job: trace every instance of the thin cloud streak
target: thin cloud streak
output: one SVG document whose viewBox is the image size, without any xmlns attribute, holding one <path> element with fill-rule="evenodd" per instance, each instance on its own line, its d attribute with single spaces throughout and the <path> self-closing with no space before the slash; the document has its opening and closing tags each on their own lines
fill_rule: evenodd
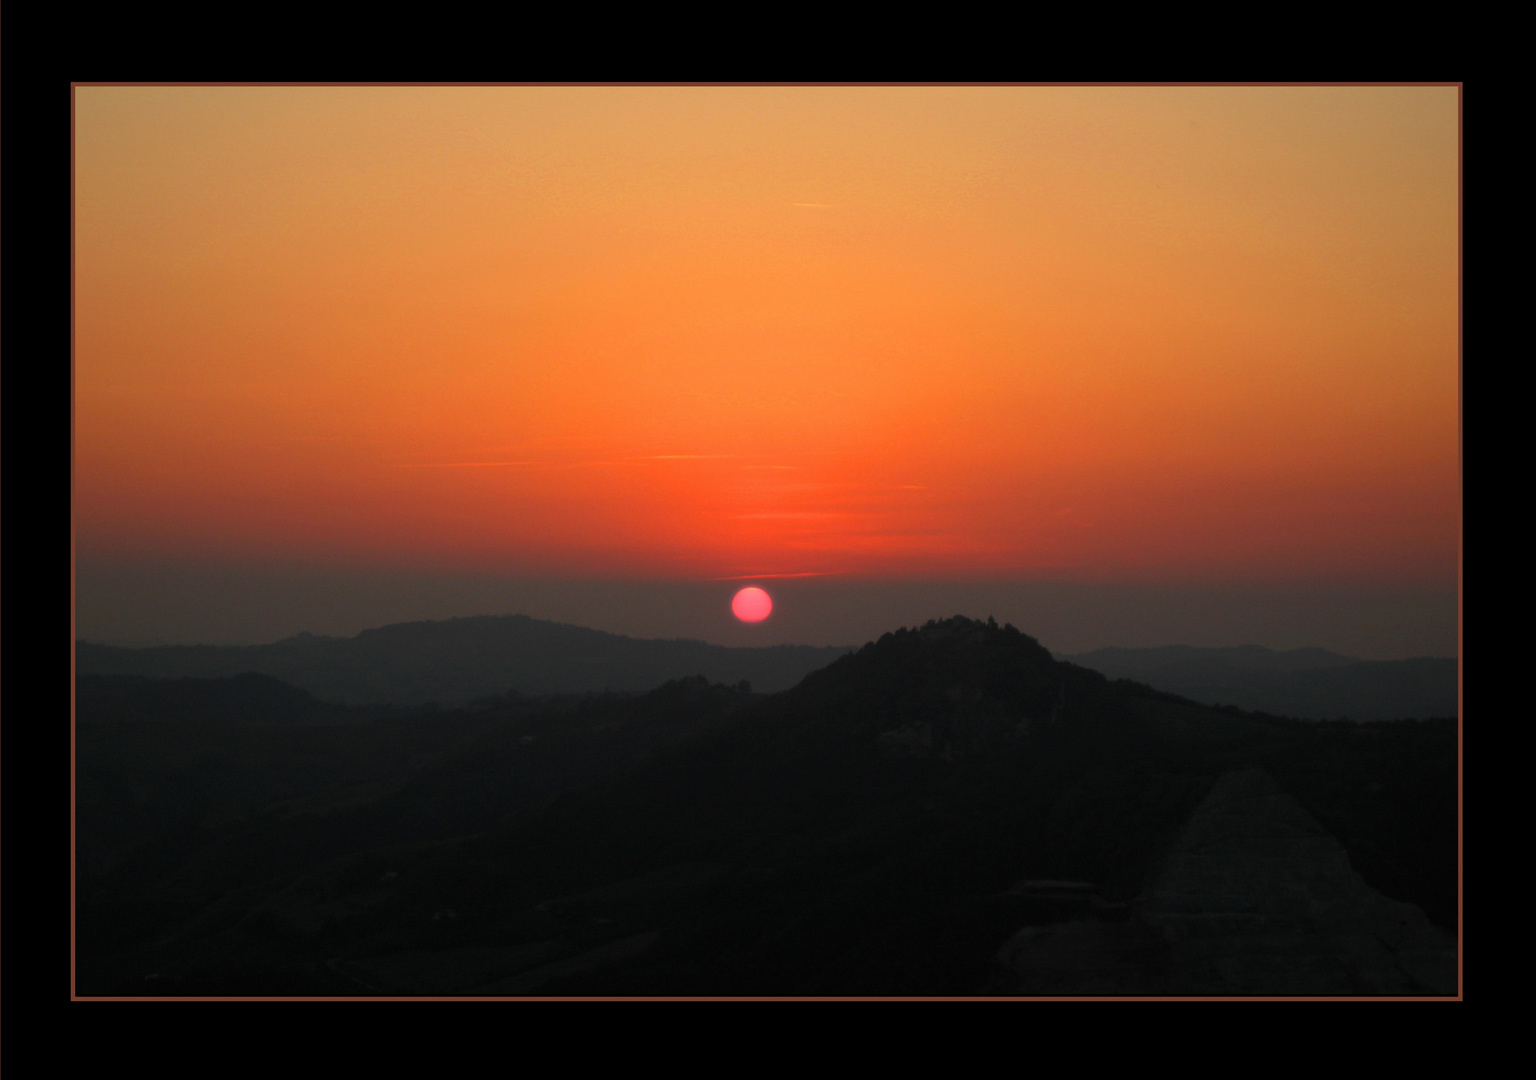
<svg viewBox="0 0 1536 1080">
<path fill-rule="evenodd" d="M 711 581 L 736 581 L 799 578 L 821 576 L 840 576 L 842 572 L 808 572 L 753 574 L 711 578 L 704 580 Z"/>
<path fill-rule="evenodd" d="M 623 460 L 601 460 L 568 462 L 527 460 L 509 461 L 474 461 L 452 462 L 404 463 L 394 466 L 398 468 L 460 468 L 483 467 L 538 466 L 552 468 L 580 468 L 598 466 L 635 465 L 638 459 L 625 459 Z"/>
<path fill-rule="evenodd" d="M 537 465 L 542 463 L 534 461 L 511 461 L 489 462 L 470 461 L 464 462 L 408 463 L 396 464 L 396 468 L 456 468 L 520 466 Z"/>
</svg>

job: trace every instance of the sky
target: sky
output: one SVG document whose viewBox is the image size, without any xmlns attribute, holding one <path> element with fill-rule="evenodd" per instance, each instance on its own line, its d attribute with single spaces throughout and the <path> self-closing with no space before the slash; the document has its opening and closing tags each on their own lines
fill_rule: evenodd
<svg viewBox="0 0 1536 1080">
<path fill-rule="evenodd" d="M 1111 644 L 1295 642 L 1376 655 L 1455 654 L 1459 542 L 1459 90 L 1455 87 L 76 87 L 74 93 L 74 516 L 78 635 L 96 640 L 266 640 L 297 631 L 346 632 L 401 619 L 517 610 L 637 634 L 745 642 L 728 609 L 735 587 L 760 584 L 782 599 L 753 639 L 840 643 L 929 606 L 1009 604 L 1085 648 Z M 1167 598 L 1163 622 L 1140 620 L 1153 596 Z"/>
</svg>

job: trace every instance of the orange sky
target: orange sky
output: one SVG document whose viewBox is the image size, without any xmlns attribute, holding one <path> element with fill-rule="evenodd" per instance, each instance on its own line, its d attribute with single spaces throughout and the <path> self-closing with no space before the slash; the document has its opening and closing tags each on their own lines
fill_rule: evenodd
<svg viewBox="0 0 1536 1080">
<path fill-rule="evenodd" d="M 81 555 L 474 568 L 519 573 L 704 578 L 780 574 L 918 577 L 1447 582 L 1455 579 L 1458 529 L 1458 90 L 1454 88 L 308 88 L 80 87 L 75 90 L 75 531 Z"/>
</svg>

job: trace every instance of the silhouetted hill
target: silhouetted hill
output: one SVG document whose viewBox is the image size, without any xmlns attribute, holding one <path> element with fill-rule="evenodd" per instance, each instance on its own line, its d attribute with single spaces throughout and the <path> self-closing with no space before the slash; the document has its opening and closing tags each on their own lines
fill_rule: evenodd
<svg viewBox="0 0 1536 1080">
<path fill-rule="evenodd" d="M 123 648 L 81 642 L 77 646 L 77 670 L 83 673 L 149 676 L 154 678 L 221 677 L 252 671 L 278 678 L 325 700 L 351 704 L 377 703 L 458 705 L 511 690 L 530 695 L 646 691 L 672 679 L 702 675 L 712 681 L 733 684 L 745 681 L 761 693 L 785 689 L 846 652 L 847 648 L 799 646 L 735 648 L 688 640 L 644 640 L 516 615 L 402 623 L 361 632 L 354 638 L 330 638 L 304 634 L 263 646 L 183 646 Z"/>
<path fill-rule="evenodd" d="M 1319 649 L 1273 651 L 1257 646 L 1206 648 L 1173 646 L 1147 649 L 1107 648 L 1065 659 L 1117 679 L 1126 677 L 1205 704 L 1226 704 L 1245 709 L 1298 718 L 1371 720 L 1457 716 L 1458 664 L 1455 659 L 1423 658 L 1395 661 L 1364 661 Z"/>
<path fill-rule="evenodd" d="M 359 724 L 295 727 L 168 722 L 96 723 L 79 729 L 79 969 L 83 993 L 287 994 L 666 995 L 972 994 L 998 991 L 1000 951 L 1033 926 L 1131 926 L 1092 938 L 1110 951 L 1148 947 L 1156 985 L 1182 985 L 1177 956 L 1137 912 L 1150 886 L 1170 881 L 1165 862 L 1219 778 L 1259 768 L 1337 844 L 1315 844 L 1335 881 L 1340 850 L 1368 888 L 1422 909 L 1443 929 L 1457 921 L 1457 733 L 1454 721 L 1352 724 L 1289 720 L 1216 709 L 1059 661 L 1016 628 L 955 618 L 885 635 L 775 695 L 756 695 L 694 677 L 642 694 L 546 702 L 511 696 L 459 710 L 354 712 Z M 1016 982 L 1039 968 L 1038 956 L 1003 971 Z M 1285 873 L 1310 874 L 1308 840 Z"/>
</svg>

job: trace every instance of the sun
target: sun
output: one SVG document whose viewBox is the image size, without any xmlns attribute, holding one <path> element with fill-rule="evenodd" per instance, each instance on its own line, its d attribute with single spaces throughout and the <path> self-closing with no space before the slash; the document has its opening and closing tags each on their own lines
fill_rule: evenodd
<svg viewBox="0 0 1536 1080">
<path fill-rule="evenodd" d="M 744 622 L 753 623 L 761 622 L 769 616 L 773 607 L 772 599 L 766 591 L 757 587 L 746 587 L 737 592 L 732 601 L 731 608 L 736 617 Z"/>
</svg>

